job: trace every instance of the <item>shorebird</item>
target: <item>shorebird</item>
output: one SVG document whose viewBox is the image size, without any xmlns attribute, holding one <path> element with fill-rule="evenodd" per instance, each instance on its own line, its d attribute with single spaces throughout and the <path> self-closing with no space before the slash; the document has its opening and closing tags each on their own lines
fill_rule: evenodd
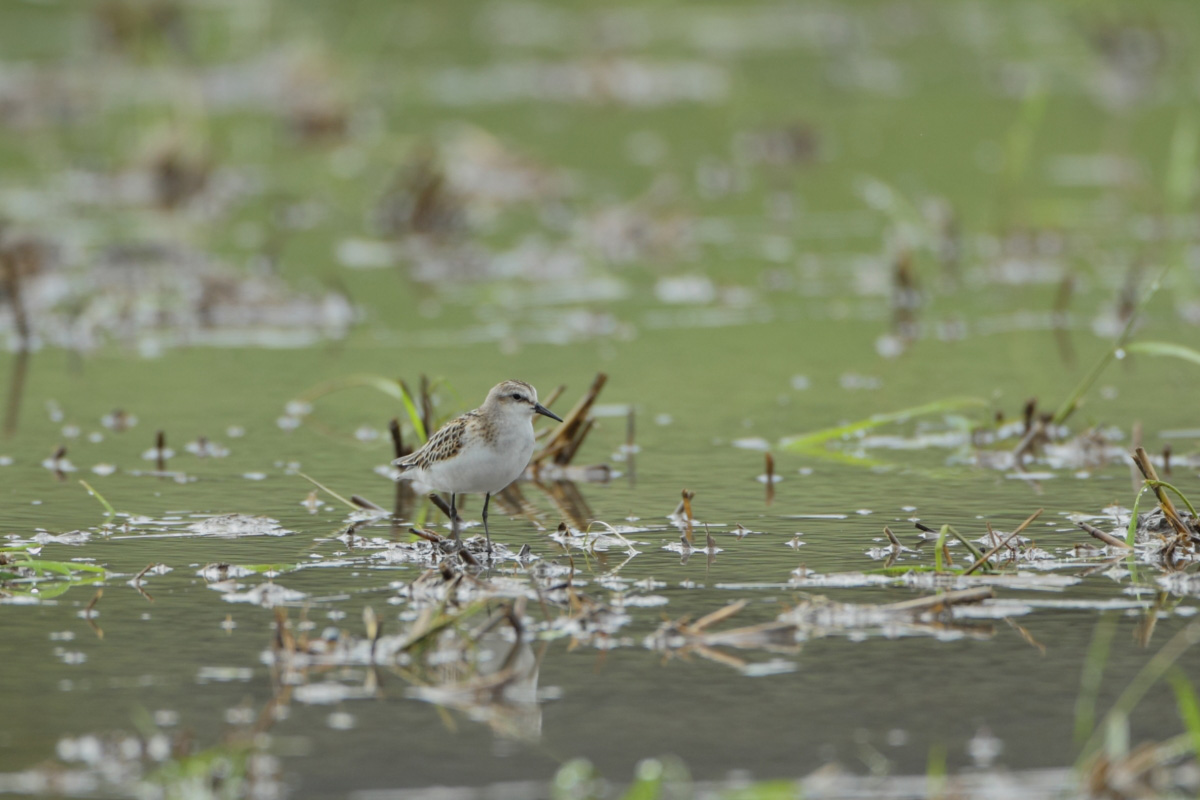
<svg viewBox="0 0 1200 800">
<path fill-rule="evenodd" d="M 522 381 L 507 380 L 493 387 L 482 405 L 446 423 L 417 451 L 391 462 L 400 469 L 400 478 L 419 482 L 435 492 L 450 493 L 451 526 L 455 540 L 459 539 L 456 495 L 466 493 L 485 493 L 482 515 L 489 554 L 491 549 L 487 519 L 491 495 L 500 491 L 520 476 L 530 461 L 535 443 L 532 421 L 537 413 L 561 422 L 561 418 L 540 404 L 534 387 Z"/>
</svg>

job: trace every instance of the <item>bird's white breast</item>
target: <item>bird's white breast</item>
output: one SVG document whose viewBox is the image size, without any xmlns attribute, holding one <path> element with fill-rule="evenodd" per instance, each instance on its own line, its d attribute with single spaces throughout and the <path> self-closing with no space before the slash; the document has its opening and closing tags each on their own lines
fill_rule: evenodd
<svg viewBox="0 0 1200 800">
<path fill-rule="evenodd" d="M 437 491 L 456 493 L 496 493 L 520 476 L 528 464 L 533 452 L 535 441 L 531 422 L 526 420 L 523 424 L 501 426 L 494 440 L 490 442 L 481 437 L 469 440 L 452 458 L 430 465 L 418 479 Z"/>
</svg>

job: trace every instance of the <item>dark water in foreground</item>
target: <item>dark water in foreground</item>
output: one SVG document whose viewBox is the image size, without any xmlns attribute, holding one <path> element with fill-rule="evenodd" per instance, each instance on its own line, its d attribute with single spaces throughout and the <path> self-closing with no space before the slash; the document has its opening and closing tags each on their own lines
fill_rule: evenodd
<svg viewBox="0 0 1200 800">
<path fill-rule="evenodd" d="M 1091 564 L 1066 564 L 1045 573 L 1028 564 L 1032 589 L 997 588 L 999 599 L 1033 601 L 1012 618 L 1044 652 L 1003 619 L 964 620 L 972 632 L 892 638 L 873 630 L 811 637 L 796 654 L 727 651 L 768 668 L 758 677 L 698 656 L 671 659 L 642 645 L 663 618 L 698 617 L 737 599 L 749 600 L 737 623 L 763 622 L 815 593 L 841 602 L 884 603 L 916 596 L 910 587 L 814 588 L 790 583 L 800 565 L 814 573 L 860 572 L 880 566 L 866 555 L 889 524 L 909 546 L 917 542 L 909 517 L 981 536 L 985 519 L 1004 532 L 1040 506 L 1047 510 L 1031 530 L 1038 546 L 1061 558 L 1087 539 L 1064 516 L 1133 497 L 1127 467 L 1113 464 L 1081 479 L 1066 471 L 1042 481 L 1040 494 L 1008 472 L 945 466 L 946 450 L 878 452 L 895 465 L 871 470 L 780 453 L 775 501 L 766 506 L 760 454 L 693 433 L 702 430 L 758 434 L 819 413 L 819 393 L 862 403 L 818 367 L 809 371 L 810 389 L 798 392 L 778 378 L 749 376 L 724 388 L 705 386 L 705 370 L 692 371 L 699 389 L 630 391 L 648 383 L 636 370 L 659 357 L 650 336 L 630 359 L 613 358 L 606 400 L 636 404 L 640 426 L 635 476 L 578 488 L 595 520 L 643 527 L 632 559 L 618 550 L 593 559 L 574 551 L 580 589 L 611 604 L 618 593 L 656 604 L 626 609 L 631 618 L 604 650 L 559 638 L 539 643 L 538 703 L 518 705 L 494 726 L 410 697 L 410 682 L 383 669 L 374 699 L 298 692 L 269 730 L 268 752 L 279 753 L 282 778 L 301 796 L 322 796 L 362 789 L 546 778 L 566 759 L 585 755 L 611 776 L 626 775 L 647 754 L 679 753 L 699 778 L 719 778 L 737 768 L 761 777 L 799 775 L 833 760 L 860 772 L 884 757 L 894 772 L 923 772 L 932 748 L 945 747 L 951 767 L 969 766 L 979 741 L 1003 743 L 997 762 L 1022 769 L 1070 764 L 1078 750 L 1072 738 L 1079 679 L 1089 643 L 1102 613 L 1118 617 L 1098 708 L 1102 709 L 1194 611 L 1192 599 L 1170 597 L 1147 650 L 1133 640 L 1155 602 L 1154 573 L 1142 573 L 1143 591 L 1133 594 L 1130 579 L 1101 571 L 1070 585 L 1037 586 L 1044 575 L 1080 576 Z M 48 452 L 64 424 L 82 427 L 67 454 L 81 470 L 63 481 L 22 457 L 6 468 L 5 533 L 26 541 L 38 531 L 91 533 L 82 544 L 46 543 L 41 559 L 91 558 L 109 571 L 92 629 L 81 615 L 95 592 L 83 585 L 38 605 L 4 605 L 7 659 L 0 675 L 8 712 L 0 759 L 4 771 L 21 770 L 53 753 L 63 738 L 131 729 L 148 717 L 211 745 L 234 723 L 249 721 L 283 688 L 269 663 L 274 611 L 231 601 L 197 573 L 207 563 L 303 565 L 272 580 L 295 593 L 290 613 L 362 637 L 361 609 L 370 604 L 392 633 L 399 627 L 396 584 L 413 582 L 422 567 L 384 564 L 331 539 L 346 519 L 335 500 L 311 515 L 302 504 L 312 486 L 293 472 L 300 469 L 344 494 L 355 492 L 387 505 L 392 486 L 371 469 L 386 460 L 390 446 L 321 434 L 318 421 L 344 433 L 387 417 L 387 401 L 368 393 L 318 407 L 297 431 L 282 431 L 275 421 L 291 392 L 286 383 L 260 389 L 253 403 L 200 385 L 244 386 L 269 366 L 307 387 L 334 363 L 339 370 L 379 356 L 353 347 L 337 356 L 196 351 L 173 360 L 191 380 L 156 380 L 156 363 L 60 371 L 52 354 L 35 361 L 23 429 L 8 452 Z M 167 465 L 189 475 L 189 483 L 130 473 L 153 466 L 140 457 L 157 417 L 172 421 L 169 445 L 195 431 L 244 427 L 225 459 L 176 454 Z M 534 487 L 522 489 L 537 510 L 528 518 L 493 515 L 494 538 L 565 565 L 563 551 L 546 536 L 562 517 Z M 696 553 L 686 563 L 662 546 L 677 541 L 679 530 L 666 519 L 682 487 L 695 490 L 694 508 L 723 549 L 711 561 Z M 233 513 L 270 516 L 293 534 L 217 540 L 178 533 L 194 516 Z M 125 385 L 157 382 L 155 404 L 120 403 L 145 415 L 134 429 L 116 435 L 99 425 L 100 410 L 115 405 Z M 1171 694 L 1158 688 L 1132 718 L 1135 736 L 1160 736 L 1176 716 Z M 584 463 L 608 459 L 625 439 L 625 419 L 613 416 L 588 441 Z M 100 532 L 103 510 L 76 482 L 82 476 L 120 511 L 139 516 L 131 531 Z M 302 683 L 361 687 L 369 670 L 350 665 L 306 674 Z M 405 538 L 406 524 L 383 520 L 359 535 Z M 151 562 L 173 570 L 144 578 L 142 596 L 126 581 Z M 41 405 L 53 397 L 65 418 L 50 424 Z M 243 592 L 269 581 L 253 574 L 238 581 Z M 121 468 L 110 477 L 90 473 L 101 461 Z M 1117 419 L 1126 413 L 1121 394 L 1107 404 Z M 932 545 L 907 558 L 932 563 Z M 729 535 L 737 523 L 762 534 Z M 624 584 L 600 584 L 617 573 Z"/>
</svg>

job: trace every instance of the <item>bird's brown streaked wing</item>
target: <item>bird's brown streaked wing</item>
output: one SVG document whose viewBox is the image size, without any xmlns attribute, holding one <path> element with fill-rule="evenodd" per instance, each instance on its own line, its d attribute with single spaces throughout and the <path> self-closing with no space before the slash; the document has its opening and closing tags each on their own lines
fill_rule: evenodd
<svg viewBox="0 0 1200 800">
<path fill-rule="evenodd" d="M 402 472 L 414 468 L 427 468 L 433 463 L 452 457 L 461 450 L 467 418 L 476 412 L 469 412 L 443 426 L 417 451 L 393 462 Z"/>
</svg>

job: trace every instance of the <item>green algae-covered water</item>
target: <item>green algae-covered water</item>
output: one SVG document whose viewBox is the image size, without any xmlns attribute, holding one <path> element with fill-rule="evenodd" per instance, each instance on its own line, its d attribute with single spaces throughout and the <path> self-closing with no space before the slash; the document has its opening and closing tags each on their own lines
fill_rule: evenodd
<svg viewBox="0 0 1200 800">
<path fill-rule="evenodd" d="M 1198 494 L 1196 365 L 1176 356 L 1197 348 L 1195 10 L 1183 3 L 1150 6 L 919 3 L 678 5 L 167 3 L 15 3 L 0 10 L 0 131 L 4 438 L 0 439 L 1 794 L 416 797 L 438 785 L 538 797 L 564 763 L 581 756 L 619 785 L 644 757 L 676 755 L 702 781 L 797 778 L 832 765 L 857 776 L 922 775 L 943 757 L 951 776 L 1070 768 L 1116 698 L 1156 656 L 1190 640 L 1197 594 L 1188 542 L 1165 556 L 1151 536 L 1130 556 L 1085 534 L 1079 520 L 1120 536 L 1138 491 L 1128 454 L 1141 443 L 1184 496 Z M 472 407 L 502 378 L 529 380 L 565 414 L 600 372 L 608 377 L 572 467 L 609 466 L 523 482 L 492 505 L 491 534 L 511 556 L 480 572 L 433 554 L 409 527 L 449 533 L 429 502 L 398 493 L 389 474 L 392 417 L 409 445 L 420 439 L 402 403 L 360 378 L 432 380 L 437 421 Z M 1184 731 L 1171 685 L 1156 682 L 1127 716 L 1129 742 L 1163 741 Z M 880 607 L 966 588 L 992 589 L 983 602 L 922 613 Z M 1040 508 L 1043 513 L 972 578 L 960 575 L 976 558 L 943 525 L 986 552 Z M 1124 331 L 1126 348 L 1089 382 L 1084 379 Z M 1050 416 L 1083 384 L 1082 402 L 1062 425 Z M 351 510 L 333 494 L 362 496 L 386 511 Z M 476 522 L 482 501 L 466 498 L 464 517 Z M 672 515 L 687 489 L 692 517 Z M 1198 678 L 1189 650 L 1178 675 Z"/>
</svg>

